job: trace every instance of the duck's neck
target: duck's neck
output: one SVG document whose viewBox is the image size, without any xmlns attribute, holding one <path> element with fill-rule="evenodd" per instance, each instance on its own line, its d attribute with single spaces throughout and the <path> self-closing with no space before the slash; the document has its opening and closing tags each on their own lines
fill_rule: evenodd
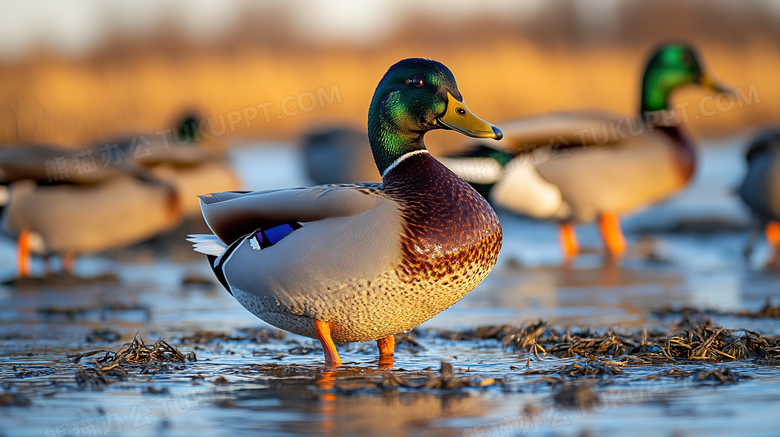
<svg viewBox="0 0 780 437">
<path fill-rule="evenodd" d="M 390 109 L 386 101 L 373 101 L 369 109 L 368 124 L 368 137 L 374 159 L 380 174 L 384 174 L 389 167 L 400 158 L 407 153 L 426 149 L 423 138 L 425 132 L 414 132 L 405 127 L 402 122 L 405 117 L 400 117 L 396 114 L 388 114 Z"/>
<path fill-rule="evenodd" d="M 661 70 L 648 68 L 643 75 L 641 97 L 640 114 L 656 111 L 670 109 L 669 100 L 670 95 L 675 87 L 664 86 L 661 80 Z"/>
<path fill-rule="evenodd" d="M 390 132 L 377 132 L 374 136 L 369 129 L 369 140 L 374 158 L 376 164 L 380 174 L 384 175 L 387 170 L 395 163 L 405 155 L 411 152 L 427 151 L 421 134 L 415 138 L 411 138 L 403 136 Z"/>
<path fill-rule="evenodd" d="M 680 84 L 665 84 L 661 77 L 663 72 L 659 69 L 649 66 L 643 77 L 640 114 L 644 115 L 649 112 L 667 110 L 671 108 L 669 101 L 670 95 Z M 696 156 L 695 151 L 691 143 L 687 141 L 678 128 L 672 123 L 671 125 L 663 124 L 664 125 L 655 124 L 654 127 L 669 136 L 673 142 L 681 180 L 681 184 L 685 184 L 692 176 L 695 170 Z"/>
</svg>

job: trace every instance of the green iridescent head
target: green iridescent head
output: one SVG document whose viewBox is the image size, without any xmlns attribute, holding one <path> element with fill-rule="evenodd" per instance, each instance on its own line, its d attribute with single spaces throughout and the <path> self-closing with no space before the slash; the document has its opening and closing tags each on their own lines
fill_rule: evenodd
<svg viewBox="0 0 780 437">
<path fill-rule="evenodd" d="M 375 161 L 381 174 L 395 160 L 409 152 L 425 148 L 423 137 L 426 132 L 435 129 L 451 129 L 472 137 L 500 139 L 503 135 L 498 128 L 477 118 L 468 110 L 458 89 L 454 76 L 448 68 L 440 63 L 432 60 L 412 58 L 403 60 L 391 66 L 378 85 L 371 102 L 368 117 L 368 135 Z"/>
<path fill-rule="evenodd" d="M 722 92 L 723 88 L 715 84 L 711 77 L 703 71 L 695 51 L 692 47 L 682 44 L 667 44 L 660 47 L 649 61 L 644 73 L 642 85 L 642 98 L 641 109 L 642 113 L 661 110 L 669 108 L 669 95 L 676 89 L 691 84 L 698 84 L 711 91 Z"/>
</svg>

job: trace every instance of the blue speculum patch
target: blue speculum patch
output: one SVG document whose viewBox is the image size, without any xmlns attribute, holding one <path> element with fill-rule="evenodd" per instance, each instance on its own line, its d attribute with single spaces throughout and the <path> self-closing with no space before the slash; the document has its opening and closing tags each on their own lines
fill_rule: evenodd
<svg viewBox="0 0 780 437">
<path fill-rule="evenodd" d="M 294 231 L 294 230 L 290 224 L 285 224 L 270 229 L 265 232 L 267 238 L 270 245 L 276 244 L 276 243 L 289 234 Z"/>
<path fill-rule="evenodd" d="M 252 248 L 259 250 L 272 246 L 276 244 L 292 232 L 302 227 L 299 223 L 294 222 L 290 222 L 267 229 L 258 229 L 254 235 L 257 241 L 257 245 L 253 244 Z"/>
</svg>

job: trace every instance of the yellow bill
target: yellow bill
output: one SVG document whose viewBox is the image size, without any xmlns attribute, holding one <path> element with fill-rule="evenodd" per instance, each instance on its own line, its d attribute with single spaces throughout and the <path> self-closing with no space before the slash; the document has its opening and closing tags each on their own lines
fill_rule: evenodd
<svg viewBox="0 0 780 437">
<path fill-rule="evenodd" d="M 444 115 L 438 118 L 437 122 L 443 127 L 451 129 L 471 137 L 480 138 L 492 138 L 499 141 L 503 136 L 502 131 L 497 127 L 480 119 L 473 114 L 463 102 L 459 102 L 448 92 L 448 102 L 447 109 Z"/>
<path fill-rule="evenodd" d="M 699 77 L 698 82 L 701 86 L 710 91 L 717 93 L 725 92 L 727 87 L 717 83 L 712 77 L 705 73 L 702 73 Z"/>
</svg>

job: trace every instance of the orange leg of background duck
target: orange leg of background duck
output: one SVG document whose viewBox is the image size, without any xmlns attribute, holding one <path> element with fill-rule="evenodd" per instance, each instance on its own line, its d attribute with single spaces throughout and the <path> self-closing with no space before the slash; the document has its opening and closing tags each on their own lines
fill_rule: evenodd
<svg viewBox="0 0 780 437">
<path fill-rule="evenodd" d="M 566 258 L 570 258 L 576 256 L 579 251 L 579 244 L 577 239 L 575 227 L 573 223 L 564 222 L 560 226 L 560 239 L 563 253 Z"/>
<path fill-rule="evenodd" d="M 20 277 L 27 277 L 30 272 L 30 266 L 31 262 L 30 253 L 30 239 L 31 233 L 27 230 L 22 230 L 17 239 L 17 257 L 18 273 Z"/>
<path fill-rule="evenodd" d="M 619 256 L 623 255 L 626 249 L 626 242 L 617 215 L 610 213 L 602 213 L 600 220 L 600 226 L 601 232 L 609 253 L 612 256 Z"/>
<path fill-rule="evenodd" d="M 769 266 L 777 266 L 778 251 L 780 248 L 780 222 L 774 221 L 770 221 L 766 226 L 765 231 L 765 235 L 768 242 L 770 246 L 771 253 L 770 258 L 767 264 Z"/>
<path fill-rule="evenodd" d="M 329 323 L 312 318 L 315 331 L 322 345 L 324 351 L 326 367 L 338 367 L 342 364 L 333 341 L 331 337 Z"/>
<path fill-rule="evenodd" d="M 62 266 L 65 272 L 72 274 L 75 266 L 75 255 L 71 252 L 66 252 L 61 255 Z"/>
</svg>

